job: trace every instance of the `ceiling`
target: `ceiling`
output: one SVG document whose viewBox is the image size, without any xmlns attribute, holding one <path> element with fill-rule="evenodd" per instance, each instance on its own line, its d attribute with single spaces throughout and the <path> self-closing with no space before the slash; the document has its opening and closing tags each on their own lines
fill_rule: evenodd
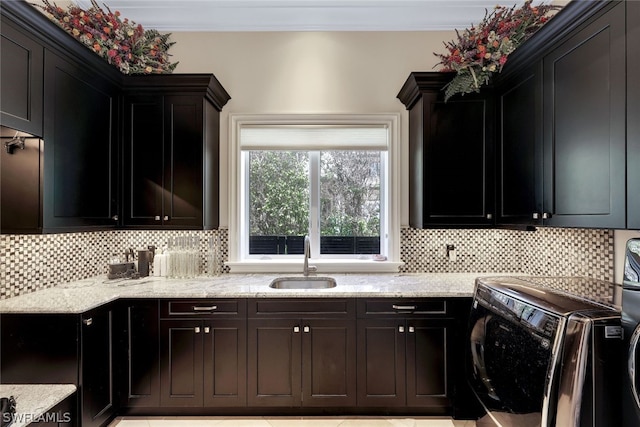
<svg viewBox="0 0 640 427">
<path fill-rule="evenodd" d="M 524 0 L 344 0 L 133 0 L 98 0 L 99 5 L 105 4 L 113 11 L 119 10 L 122 15 L 144 26 L 166 32 L 177 31 L 424 31 L 462 29 L 480 21 L 484 17 L 485 9 L 492 10 L 497 3 L 507 6 L 522 5 Z M 90 0 L 75 0 L 83 9 L 91 7 Z"/>
</svg>

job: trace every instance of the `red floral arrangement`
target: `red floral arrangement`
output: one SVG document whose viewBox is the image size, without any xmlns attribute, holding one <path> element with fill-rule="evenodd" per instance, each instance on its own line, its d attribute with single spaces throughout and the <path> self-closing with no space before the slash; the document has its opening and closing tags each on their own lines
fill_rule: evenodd
<svg viewBox="0 0 640 427">
<path fill-rule="evenodd" d="M 92 7 L 86 10 L 72 4 L 66 10 L 47 0 L 42 0 L 43 5 L 34 4 L 34 6 L 41 8 L 47 16 L 64 30 L 125 74 L 160 74 L 173 72 L 178 63 L 171 63 L 167 51 L 174 43 L 168 41 L 171 34 L 161 34 L 155 30 L 145 30 L 141 25 L 127 19 L 121 19 L 118 11 L 113 12 L 106 6 L 106 12 L 97 4 L 95 0 L 91 0 Z"/>
<path fill-rule="evenodd" d="M 526 0 L 522 7 L 518 8 L 514 6 L 510 8 L 498 5 L 491 13 L 486 12 L 483 21 L 476 26 L 466 29 L 461 33 L 456 30 L 457 40 L 443 43 L 449 53 L 445 54 L 433 53 L 441 60 L 436 66 L 441 65 L 441 72 L 457 72 L 453 80 L 445 86 L 445 100 L 458 93 L 462 94 L 475 92 L 479 92 L 481 86 L 488 83 L 493 73 L 500 72 L 507 61 L 509 55 L 548 21 L 550 12 L 560 9 L 560 6 L 547 5 L 531 6 L 531 0 Z"/>
</svg>

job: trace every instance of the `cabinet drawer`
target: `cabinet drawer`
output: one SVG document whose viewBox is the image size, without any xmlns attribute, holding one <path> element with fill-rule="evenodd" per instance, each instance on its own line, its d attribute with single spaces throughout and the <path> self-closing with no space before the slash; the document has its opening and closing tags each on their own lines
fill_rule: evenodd
<svg viewBox="0 0 640 427">
<path fill-rule="evenodd" d="M 224 299 L 192 299 L 190 300 L 178 300 L 162 302 L 161 307 L 161 318 L 196 317 L 246 317 L 246 300 Z"/>
<path fill-rule="evenodd" d="M 355 316 L 355 299 L 328 298 L 306 299 L 291 298 L 289 299 L 249 299 L 249 317 L 298 317 L 302 316 L 307 317 L 325 317 L 329 315 L 332 317 L 351 317 Z"/>
<path fill-rule="evenodd" d="M 429 315 L 443 316 L 448 314 L 448 305 L 446 300 L 438 298 L 420 299 L 384 298 L 368 299 L 358 300 L 357 309 L 358 317 L 377 316 L 375 317 L 386 316 Z"/>
</svg>

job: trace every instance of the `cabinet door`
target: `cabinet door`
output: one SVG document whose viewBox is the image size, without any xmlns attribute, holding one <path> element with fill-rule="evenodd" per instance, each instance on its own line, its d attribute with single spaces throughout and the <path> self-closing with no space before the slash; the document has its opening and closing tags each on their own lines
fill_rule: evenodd
<svg viewBox="0 0 640 427">
<path fill-rule="evenodd" d="M 637 76 L 640 76 L 640 2 L 629 1 L 625 2 L 627 9 L 627 229 L 640 229 L 640 119 L 640 80 Z"/>
<path fill-rule="evenodd" d="M 498 161 L 497 180 L 497 212 L 496 223 L 501 224 L 541 224 L 542 202 L 542 78 L 542 62 L 537 63 L 502 84 L 498 89 L 499 115 Z"/>
<path fill-rule="evenodd" d="M 303 406 L 313 406 L 326 407 L 331 406 L 352 407 L 356 405 L 356 337 L 355 320 L 345 319 L 305 319 L 302 323 L 302 380 Z"/>
<path fill-rule="evenodd" d="M 165 132 L 164 155 L 165 159 L 164 180 L 163 216 L 165 216 L 164 224 L 176 227 L 202 228 L 203 224 L 203 163 L 204 155 L 203 98 L 198 96 L 165 96 Z"/>
<path fill-rule="evenodd" d="M 404 406 L 406 402 L 405 354 L 406 338 L 405 324 L 404 320 L 392 320 L 358 320 L 357 327 L 357 406 L 362 407 L 393 407 Z"/>
<path fill-rule="evenodd" d="M 126 341 L 123 345 L 126 349 L 126 363 L 124 371 L 125 375 L 121 387 L 124 392 L 123 405 L 129 407 L 156 407 L 160 405 L 160 377 L 159 354 L 159 316 L 158 301 L 142 301 L 126 305 Z"/>
<path fill-rule="evenodd" d="M 36 138 L 27 138 L 24 149 L 15 149 L 11 155 L 4 149 L 0 151 L 0 233 L 37 233 L 42 231 L 42 189 L 41 184 L 43 153 L 43 145 L 41 140 Z"/>
<path fill-rule="evenodd" d="M 552 216 L 546 224 L 556 226 L 600 227 L 617 228 L 624 227 L 625 219 L 625 2 L 619 2 L 601 16 L 583 28 L 544 58 L 544 211 Z"/>
<path fill-rule="evenodd" d="M 279 406 L 296 407 L 301 405 L 301 328 L 299 319 L 262 319 L 248 321 L 248 402 L 249 406 Z"/>
<path fill-rule="evenodd" d="M 162 224 L 163 212 L 162 204 L 163 188 L 163 152 L 164 130 L 163 113 L 164 105 L 162 96 L 128 96 L 125 101 L 124 128 L 125 130 L 123 160 L 125 174 L 124 189 L 123 222 L 125 226 L 156 226 Z"/>
<path fill-rule="evenodd" d="M 490 100 L 481 97 L 459 99 L 452 99 L 447 102 L 433 101 L 424 106 L 426 116 L 424 123 L 429 126 L 424 133 L 425 140 L 424 165 L 424 223 L 434 225 L 489 225 L 493 223 L 494 208 L 493 203 L 492 120 L 492 108 Z"/>
<path fill-rule="evenodd" d="M 204 382 L 204 407 L 229 407 L 246 406 L 247 400 L 247 325 L 246 320 L 216 320 L 204 322 L 204 370 L 203 374 Z"/>
<path fill-rule="evenodd" d="M 44 122 L 44 213 L 43 224 L 45 231 L 71 229 L 81 226 L 114 227 L 116 223 L 114 216 L 117 212 L 117 171 L 115 159 L 116 148 L 117 89 L 98 75 L 85 72 L 81 65 L 69 62 L 46 50 L 45 55 L 45 79 L 44 83 L 46 116 Z"/>
<path fill-rule="evenodd" d="M 446 407 L 450 406 L 449 398 L 451 393 L 447 362 L 450 329 L 444 321 L 430 320 L 408 320 L 406 333 L 407 343 L 407 351 L 406 355 L 407 365 L 406 369 L 407 383 L 407 407 Z"/>
<path fill-rule="evenodd" d="M 112 309 L 101 308 L 83 315 L 81 329 L 81 376 L 80 380 L 82 427 L 101 426 L 115 414 L 114 395 L 112 384 L 114 372 L 113 367 L 112 328 Z"/>
<path fill-rule="evenodd" d="M 202 406 L 203 402 L 203 329 L 201 321 L 183 320 L 162 320 L 160 326 L 161 348 L 161 405 L 169 407 L 179 407 Z"/>
<path fill-rule="evenodd" d="M 7 20 L 2 19 L 0 42 L 0 91 L 0 123 L 4 126 L 42 137 L 43 115 L 43 47 L 37 42 L 16 29 Z"/>
</svg>

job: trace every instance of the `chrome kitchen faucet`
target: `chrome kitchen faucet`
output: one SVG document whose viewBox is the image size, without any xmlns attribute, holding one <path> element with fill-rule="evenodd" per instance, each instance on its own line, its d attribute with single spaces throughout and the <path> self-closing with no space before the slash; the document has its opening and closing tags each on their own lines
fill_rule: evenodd
<svg viewBox="0 0 640 427">
<path fill-rule="evenodd" d="M 310 266 L 308 262 L 310 257 L 310 240 L 309 236 L 305 236 L 304 239 L 304 257 L 303 270 L 303 274 L 305 277 L 310 275 L 308 274 L 311 272 L 315 272 L 317 271 L 317 267 L 312 265 Z"/>
</svg>

